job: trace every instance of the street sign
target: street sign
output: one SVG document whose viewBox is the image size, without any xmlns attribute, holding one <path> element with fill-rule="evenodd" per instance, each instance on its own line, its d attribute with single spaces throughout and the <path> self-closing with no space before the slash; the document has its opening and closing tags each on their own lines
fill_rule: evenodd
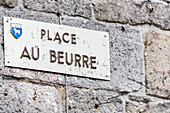
<svg viewBox="0 0 170 113">
<path fill-rule="evenodd" d="M 109 52 L 109 36 L 107 32 L 104 32 L 72 27 L 47 23 L 35 21 L 30 20 L 20 19 L 9 17 L 3 17 L 4 27 L 4 38 L 5 48 L 4 46 L 5 52 L 5 66 L 8 66 L 22 68 L 46 71 L 66 74 L 86 77 L 102 79 L 106 80 L 110 80 L 110 75 Z"/>
</svg>

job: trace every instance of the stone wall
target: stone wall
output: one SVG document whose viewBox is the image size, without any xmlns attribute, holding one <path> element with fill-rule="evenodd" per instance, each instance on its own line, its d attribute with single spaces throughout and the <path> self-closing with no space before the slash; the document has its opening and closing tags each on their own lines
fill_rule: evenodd
<svg viewBox="0 0 170 113">
<path fill-rule="evenodd" d="M 0 0 L 0 83 L 0 113 L 35 113 L 39 112 L 46 113 L 144 113 L 170 113 L 170 0 Z M 59 24 L 59 15 L 61 14 L 61 24 L 76 27 L 108 32 L 110 39 L 110 54 L 111 80 L 109 81 L 60 74 L 16 68 L 8 67 L 4 67 L 4 55 L 3 28 L 2 17 L 5 16 L 39 21 L 57 24 Z"/>
</svg>

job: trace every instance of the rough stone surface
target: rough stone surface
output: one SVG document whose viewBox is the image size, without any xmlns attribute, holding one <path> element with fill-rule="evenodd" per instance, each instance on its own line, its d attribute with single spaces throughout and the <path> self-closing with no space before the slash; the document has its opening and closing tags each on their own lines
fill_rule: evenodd
<svg viewBox="0 0 170 113">
<path fill-rule="evenodd" d="M 100 90 L 98 90 L 82 89 L 70 87 L 67 88 L 68 98 L 68 112 L 71 113 L 95 113 L 122 113 L 123 109 L 123 104 L 121 99 L 117 98 L 119 95 L 115 93 L 111 92 L 104 91 Z"/>
<path fill-rule="evenodd" d="M 159 27 L 163 29 L 170 29 L 170 7 L 168 4 L 164 4 L 159 2 L 152 2 L 148 0 L 138 0 L 140 1 L 134 0 L 123 0 L 119 1 L 115 0 L 93 0 L 95 15 L 96 19 L 103 21 L 116 22 L 127 24 L 127 23 L 130 24 L 136 25 L 141 24 L 152 24 Z"/>
<path fill-rule="evenodd" d="M 148 105 L 146 104 L 140 103 L 136 103 L 126 102 L 126 108 L 125 106 L 126 110 L 126 113 L 147 113 L 145 112 L 148 107 Z"/>
<path fill-rule="evenodd" d="M 163 103 L 148 105 L 150 104 L 138 103 L 126 102 L 126 113 L 169 113 L 170 111 L 170 103 Z"/>
<path fill-rule="evenodd" d="M 21 112 L 34 113 L 40 112 L 45 113 L 51 112 L 52 113 L 62 113 L 62 112 L 64 109 L 63 101 L 64 95 L 63 88 L 61 87 L 60 86 L 57 90 L 55 87 L 39 85 L 13 80 L 11 80 L 8 78 L 6 78 L 0 77 L 0 112 L 3 113 Z"/>
<path fill-rule="evenodd" d="M 139 102 L 147 103 L 153 101 L 151 99 L 145 96 L 139 96 L 133 95 L 129 95 L 128 99 L 129 97 L 129 101 L 130 100 L 134 101 Z"/>
<path fill-rule="evenodd" d="M 78 18 L 67 16 L 62 16 L 61 23 L 63 25 L 75 27 L 81 28 L 85 28 L 85 24 L 88 20 L 80 18 Z"/>
<path fill-rule="evenodd" d="M 143 37 L 145 46 L 145 50 L 146 68 L 146 76 L 147 94 L 148 94 L 170 99 L 170 51 L 170 36 L 169 36 L 159 33 L 153 31 L 143 32 Z"/>
<path fill-rule="evenodd" d="M 150 106 L 148 112 L 151 113 L 169 113 L 170 111 L 170 103 L 162 103 L 164 104 L 158 103 L 160 104 Z"/>
<path fill-rule="evenodd" d="M 0 0 L 0 5 L 2 5 L 6 6 L 10 8 L 12 8 L 16 6 L 17 6 L 18 2 L 17 0 Z"/>
<path fill-rule="evenodd" d="M 55 14 L 51 14 L 40 12 L 38 12 L 38 13 L 34 11 L 30 11 L 28 12 L 24 10 L 11 10 L 0 7 L 0 15 L 1 13 L 0 18 L 0 22 L 2 25 L 2 17 L 4 16 L 8 16 L 16 18 L 27 19 L 32 20 L 45 22 L 52 23 L 58 23 L 59 21 L 58 15 L 57 17 Z"/>
<path fill-rule="evenodd" d="M 144 81 L 144 68 L 143 51 L 143 47 L 142 42 L 140 37 L 141 37 L 140 33 L 138 30 L 131 28 L 127 26 L 115 26 L 111 25 L 109 28 L 110 42 L 110 54 L 111 60 L 110 58 L 111 72 L 111 84 L 119 88 L 120 89 L 127 91 L 134 90 L 134 91 L 139 89 L 137 88 L 143 88 L 141 87 L 145 84 Z"/>
<path fill-rule="evenodd" d="M 51 1 L 47 0 L 24 0 L 24 4 L 23 2 L 25 8 L 38 11 L 43 11 L 52 13 L 56 13 L 57 14 L 59 12 L 70 15 L 78 16 L 82 16 L 88 18 L 92 17 L 91 16 L 91 0 L 49 0 Z"/>
</svg>

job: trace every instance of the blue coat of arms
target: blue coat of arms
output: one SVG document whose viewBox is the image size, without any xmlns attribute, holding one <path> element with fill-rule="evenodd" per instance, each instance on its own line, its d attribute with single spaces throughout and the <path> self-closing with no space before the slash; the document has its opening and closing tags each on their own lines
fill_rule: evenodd
<svg viewBox="0 0 170 113">
<path fill-rule="evenodd" d="M 11 32 L 13 36 L 17 39 L 22 35 L 22 25 L 21 24 L 13 23 L 11 25 Z"/>
</svg>

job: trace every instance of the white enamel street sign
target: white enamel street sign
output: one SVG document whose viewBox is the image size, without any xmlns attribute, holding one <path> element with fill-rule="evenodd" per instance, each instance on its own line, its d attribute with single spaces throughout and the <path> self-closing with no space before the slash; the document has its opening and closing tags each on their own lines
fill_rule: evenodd
<svg viewBox="0 0 170 113">
<path fill-rule="evenodd" d="M 110 75 L 109 52 L 109 36 L 107 32 L 104 32 L 91 30 L 60 25 L 53 24 L 41 22 L 29 20 L 20 19 L 8 17 L 3 17 L 4 27 L 4 40 L 5 48 L 4 46 L 5 52 L 5 66 L 16 67 L 30 69 L 46 71 L 51 72 L 61 73 L 79 76 L 109 80 L 110 80 Z"/>
</svg>

